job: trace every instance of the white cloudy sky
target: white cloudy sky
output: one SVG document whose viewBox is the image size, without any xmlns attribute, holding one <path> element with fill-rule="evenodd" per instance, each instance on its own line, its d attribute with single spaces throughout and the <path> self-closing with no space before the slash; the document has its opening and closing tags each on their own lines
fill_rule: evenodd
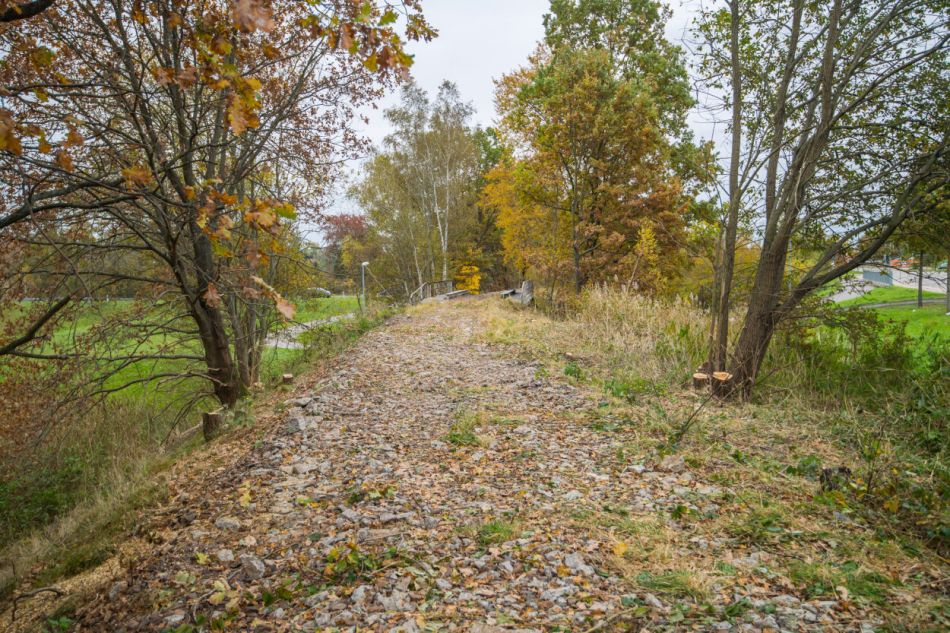
<svg viewBox="0 0 950 633">
<path fill-rule="evenodd" d="M 525 63 L 527 58 L 543 35 L 542 17 L 548 10 L 549 0 L 423 0 L 423 10 L 428 20 L 439 32 L 438 38 L 428 43 L 411 45 L 410 51 L 416 57 L 411 73 L 418 84 L 432 95 L 445 78 L 457 83 L 464 99 L 471 102 L 476 109 L 475 122 L 485 126 L 492 124 L 495 117 L 493 80 Z M 674 42 L 682 45 L 689 21 L 699 0 L 669 0 L 674 15 L 667 28 L 667 37 Z M 398 90 L 380 102 L 378 110 L 365 110 L 371 124 L 363 127 L 363 132 L 377 144 L 389 132 L 382 111 L 398 101 Z M 339 198 L 328 212 L 356 211 L 350 201 Z M 696 115 L 692 122 L 698 133 L 707 138 L 711 129 Z M 353 164 L 350 171 L 359 169 L 359 164 Z"/>
</svg>

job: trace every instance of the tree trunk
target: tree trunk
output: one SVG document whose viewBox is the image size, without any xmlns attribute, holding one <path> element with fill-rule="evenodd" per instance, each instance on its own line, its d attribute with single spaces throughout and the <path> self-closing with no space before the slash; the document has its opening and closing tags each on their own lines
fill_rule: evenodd
<svg viewBox="0 0 950 633">
<path fill-rule="evenodd" d="M 209 285 L 214 279 L 215 270 L 212 244 L 197 226 L 193 226 L 195 265 L 197 279 L 196 296 L 191 307 L 192 314 L 196 322 L 214 395 L 223 406 L 231 409 L 236 404 L 241 394 L 240 377 L 230 352 L 230 342 L 222 309 L 211 305 L 205 300 Z"/>
<path fill-rule="evenodd" d="M 581 270 L 581 260 L 579 251 L 576 244 L 573 250 L 573 281 L 575 294 L 580 294 L 583 288 L 584 282 L 583 276 Z"/>
<path fill-rule="evenodd" d="M 945 293 L 946 309 L 946 313 L 950 315 L 950 250 L 946 253 L 948 257 L 946 279 Z"/>
<path fill-rule="evenodd" d="M 710 375 L 706 373 L 700 372 L 695 372 L 692 379 L 693 388 L 699 390 L 704 390 L 709 387 L 710 381 Z"/>
<path fill-rule="evenodd" d="M 786 252 L 788 244 L 788 234 L 783 232 L 774 238 L 764 242 L 748 307 L 741 332 L 733 355 L 730 371 L 732 375 L 730 384 L 723 395 L 738 396 L 744 400 L 749 398 L 767 349 L 780 319 L 779 308 L 779 297 L 785 272 Z"/>
<path fill-rule="evenodd" d="M 237 402 L 241 393 L 239 374 L 230 355 L 229 342 L 220 309 L 208 308 L 203 315 L 197 318 L 199 333 L 203 348 L 214 395 L 223 406 L 231 409 Z"/>
<path fill-rule="evenodd" d="M 713 346 L 710 352 L 710 362 L 712 371 L 722 371 L 726 365 L 729 331 L 730 303 L 734 271 L 740 198 L 739 175 L 741 152 L 741 111 L 742 103 L 739 49 L 739 11 L 738 0 L 731 0 L 729 4 L 731 17 L 730 52 L 731 56 L 732 110 L 732 142 L 730 160 L 729 185 L 729 206 L 725 229 L 720 244 L 720 264 L 717 272 L 718 290 L 715 301 Z"/>
<path fill-rule="evenodd" d="M 219 412 L 204 412 L 202 418 L 202 431 L 205 441 L 209 442 L 221 434 L 224 429 L 224 424 L 223 415 Z"/>
<path fill-rule="evenodd" d="M 722 397 L 737 396 L 743 400 L 749 399 L 768 346 L 774 333 L 776 324 L 774 312 L 761 305 L 751 305 L 733 355 L 730 385 L 717 394 Z"/>
<path fill-rule="evenodd" d="M 918 270 L 918 281 L 917 304 L 918 309 L 923 307 L 923 289 L 924 267 L 924 254 L 922 251 L 919 255 Z"/>
</svg>

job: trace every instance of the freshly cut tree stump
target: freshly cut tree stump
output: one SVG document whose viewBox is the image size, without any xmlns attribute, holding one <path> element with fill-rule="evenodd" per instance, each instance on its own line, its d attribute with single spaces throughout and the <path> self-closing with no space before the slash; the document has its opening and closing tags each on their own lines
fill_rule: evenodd
<svg viewBox="0 0 950 633">
<path fill-rule="evenodd" d="M 733 388 L 732 381 L 733 375 L 728 372 L 714 372 L 712 375 L 712 390 L 715 395 L 719 397 L 726 397 L 730 395 Z"/>
<path fill-rule="evenodd" d="M 202 431 L 205 441 L 209 442 L 222 433 L 224 426 L 224 418 L 221 412 L 204 412 L 202 418 Z"/>
<path fill-rule="evenodd" d="M 290 384 L 294 381 L 294 376 L 295 375 L 287 373 L 289 374 L 283 374 L 282 376 L 282 380 L 283 384 Z"/>
<path fill-rule="evenodd" d="M 706 389 L 710 383 L 710 375 L 706 373 L 701 372 L 693 373 L 693 388 L 700 390 Z"/>
</svg>

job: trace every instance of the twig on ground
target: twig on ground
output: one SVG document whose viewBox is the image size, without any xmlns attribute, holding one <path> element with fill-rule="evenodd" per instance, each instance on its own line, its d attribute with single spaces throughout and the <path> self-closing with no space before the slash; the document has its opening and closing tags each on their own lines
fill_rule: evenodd
<svg viewBox="0 0 950 633">
<path fill-rule="evenodd" d="M 19 601 L 25 599 L 30 598 L 45 592 L 54 593 L 58 598 L 67 595 L 65 591 L 55 587 L 45 587 L 21 593 L 12 599 L 11 622 L 15 621 L 17 608 Z"/>
</svg>

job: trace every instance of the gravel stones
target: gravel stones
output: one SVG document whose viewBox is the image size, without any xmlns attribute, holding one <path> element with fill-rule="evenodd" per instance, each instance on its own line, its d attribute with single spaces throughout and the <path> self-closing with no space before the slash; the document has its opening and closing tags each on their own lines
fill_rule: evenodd
<svg viewBox="0 0 950 633">
<path fill-rule="evenodd" d="M 241 567 L 247 577 L 253 580 L 262 578 L 266 572 L 265 564 L 258 558 L 254 556 L 245 554 L 240 556 Z"/>
<path fill-rule="evenodd" d="M 224 516 L 218 518 L 215 522 L 216 527 L 222 530 L 235 531 L 241 529 L 241 522 L 236 518 L 228 516 Z"/>
<path fill-rule="evenodd" d="M 658 471 L 673 473 L 678 473 L 683 472 L 686 468 L 685 460 L 683 456 L 679 455 L 666 455 L 657 466 Z"/>
<path fill-rule="evenodd" d="M 634 464 L 617 464 L 617 435 L 601 432 L 580 421 L 598 406 L 600 395 L 558 378 L 537 377 L 538 364 L 521 360 L 509 347 L 486 343 L 477 312 L 462 304 L 446 303 L 392 321 L 362 338 L 308 393 L 287 401 L 290 411 L 274 421 L 274 433 L 253 441 L 227 464 L 209 467 L 210 475 L 172 510 L 177 518 L 187 509 L 192 515 L 184 532 L 150 548 L 132 579 L 110 591 L 82 619 L 83 630 L 163 630 L 166 617 L 209 611 L 208 598 L 222 591 L 220 613 L 231 595 L 278 596 L 266 610 L 242 609 L 230 617 L 233 630 L 254 630 L 262 617 L 276 630 L 310 631 L 334 627 L 418 633 L 435 620 L 454 633 L 536 633 L 557 628 L 581 631 L 608 619 L 622 631 L 632 604 L 647 606 L 650 630 L 670 630 L 674 599 L 646 593 L 612 564 L 620 534 L 594 531 L 579 518 L 594 513 L 631 521 L 664 521 L 674 562 L 699 554 L 753 569 L 768 561 L 760 555 L 704 533 L 702 539 L 667 518 L 679 506 L 698 512 L 726 494 L 687 468 L 682 455 L 668 455 L 651 471 L 648 455 L 637 456 Z M 836 606 L 802 602 L 783 588 L 756 596 L 762 603 L 736 619 L 722 613 L 735 599 L 730 591 L 711 590 L 709 600 L 715 614 L 706 629 L 814 631 L 835 630 Z M 479 448 L 450 442 L 451 426 L 467 413 L 477 413 L 473 435 L 492 440 Z M 152 613 L 149 602 L 126 599 L 142 590 L 168 596 L 161 613 Z M 321 591 L 278 591 L 285 578 L 304 577 Z M 198 564 L 195 551 L 214 552 L 213 561 Z M 168 582 L 184 571 L 188 584 Z M 638 547 L 634 538 L 626 538 L 625 547 Z"/>
</svg>

